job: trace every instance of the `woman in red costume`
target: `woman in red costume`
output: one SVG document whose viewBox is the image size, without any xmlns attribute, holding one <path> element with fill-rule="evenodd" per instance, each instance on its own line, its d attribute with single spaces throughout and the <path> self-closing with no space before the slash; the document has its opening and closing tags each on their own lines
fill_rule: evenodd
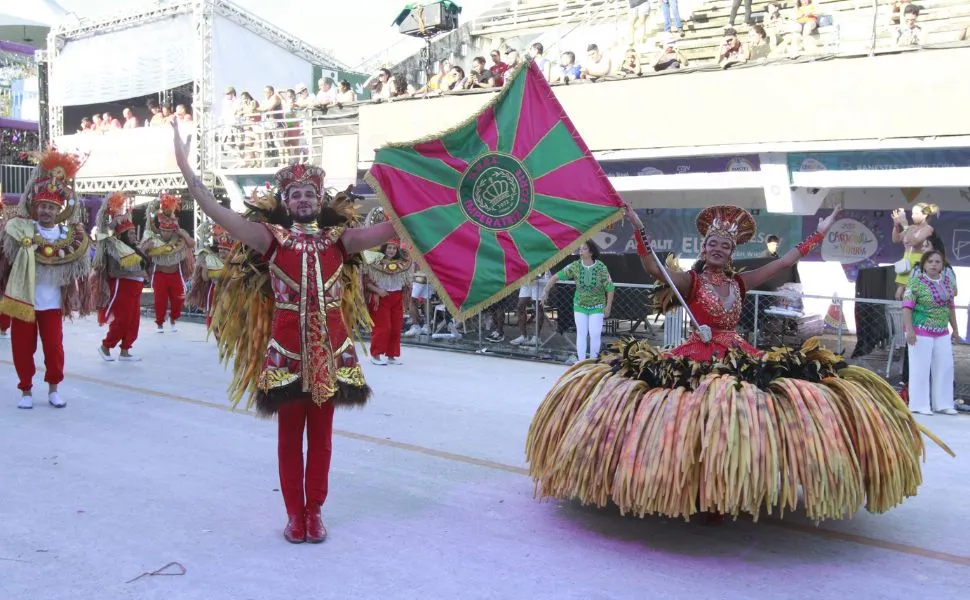
<svg viewBox="0 0 970 600">
<path fill-rule="evenodd" d="M 701 257 L 689 272 L 669 273 L 670 280 L 694 317 L 695 331 L 684 344 L 669 350 L 655 348 L 645 341 L 625 340 L 598 360 L 583 361 L 566 371 L 543 401 L 534 417 L 527 441 L 527 456 L 539 496 L 573 499 L 602 507 L 613 501 L 625 513 L 689 518 L 696 513 L 754 517 L 803 507 L 808 517 L 815 520 L 848 518 L 864 505 L 871 512 L 884 512 L 915 493 L 921 481 L 922 432 L 949 449 L 916 422 L 894 389 L 871 371 L 848 365 L 813 337 L 801 349 L 777 348 L 762 354 L 735 333 L 746 289 L 758 286 L 817 247 L 837 217 L 837 210 L 820 222 L 817 231 L 788 254 L 756 270 L 738 274 L 730 268 L 735 248 L 755 236 L 755 220 L 746 210 L 729 206 L 716 206 L 701 211 L 696 226 L 704 241 Z M 639 219 L 628 206 L 627 216 L 635 225 L 638 250 L 645 270 L 662 282 L 667 279 Z"/>
<path fill-rule="evenodd" d="M 209 222 L 203 225 L 203 237 L 207 237 L 210 243 L 199 250 L 195 260 L 195 266 L 191 279 L 190 291 L 186 298 L 187 303 L 205 312 L 207 329 L 211 329 L 212 319 L 212 309 L 215 304 L 215 294 L 219 280 L 221 279 L 225 270 L 225 263 L 232 248 L 233 241 L 224 228 L 214 223 Z"/>
</svg>

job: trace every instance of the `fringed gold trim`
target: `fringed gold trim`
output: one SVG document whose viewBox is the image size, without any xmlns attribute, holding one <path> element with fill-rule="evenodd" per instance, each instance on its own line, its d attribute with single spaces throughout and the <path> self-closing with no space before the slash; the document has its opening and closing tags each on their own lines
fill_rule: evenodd
<svg viewBox="0 0 970 600">
<path fill-rule="evenodd" d="M 17 301 L 9 297 L 3 297 L 0 301 L 0 314 L 5 314 L 22 321 L 31 322 L 35 321 L 35 311 L 33 306 Z"/>
<path fill-rule="evenodd" d="M 124 269 L 129 269 L 136 266 L 140 265 L 141 257 L 138 255 L 133 253 L 133 254 L 123 257 L 119 261 L 120 266 Z"/>
</svg>

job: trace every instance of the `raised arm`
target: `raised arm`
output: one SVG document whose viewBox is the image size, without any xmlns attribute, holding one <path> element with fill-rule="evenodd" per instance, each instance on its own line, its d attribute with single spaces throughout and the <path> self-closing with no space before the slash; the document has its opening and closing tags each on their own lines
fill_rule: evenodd
<svg viewBox="0 0 970 600">
<path fill-rule="evenodd" d="M 637 253 L 645 272 L 662 284 L 668 284 L 655 253 L 649 249 L 650 240 L 639 217 L 628 204 L 624 209 L 627 219 L 633 223 L 635 230 L 635 237 L 637 244 Z M 667 271 L 677 290 L 686 298 L 690 292 L 691 280 L 690 274 L 686 272 L 673 272 Z"/>
<path fill-rule="evenodd" d="M 835 221 L 840 210 L 838 206 L 826 219 L 820 219 L 817 232 L 781 257 L 757 269 L 743 273 L 740 276 L 744 282 L 747 289 L 756 289 L 783 270 L 791 267 L 820 244 L 825 234 Z"/>
<path fill-rule="evenodd" d="M 211 192 L 202 183 L 200 179 L 196 176 L 188 162 L 188 150 L 179 133 L 177 120 L 172 120 L 174 147 L 177 163 L 182 174 L 187 183 L 190 194 L 204 212 L 216 223 L 223 227 L 234 238 L 245 245 L 260 253 L 264 253 L 269 249 L 272 242 L 272 237 L 268 229 L 260 224 L 249 221 L 239 214 L 219 204 Z"/>
</svg>

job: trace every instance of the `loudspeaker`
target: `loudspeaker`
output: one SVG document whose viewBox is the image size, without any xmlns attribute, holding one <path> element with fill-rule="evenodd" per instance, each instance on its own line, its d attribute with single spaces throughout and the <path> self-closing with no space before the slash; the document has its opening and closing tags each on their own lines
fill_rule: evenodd
<svg viewBox="0 0 970 600">
<path fill-rule="evenodd" d="M 429 37 L 440 33 L 455 30 L 458 26 L 458 14 L 446 11 L 444 5 L 438 1 L 412 10 L 400 25 L 399 30 L 403 34 L 415 37 Z"/>
</svg>

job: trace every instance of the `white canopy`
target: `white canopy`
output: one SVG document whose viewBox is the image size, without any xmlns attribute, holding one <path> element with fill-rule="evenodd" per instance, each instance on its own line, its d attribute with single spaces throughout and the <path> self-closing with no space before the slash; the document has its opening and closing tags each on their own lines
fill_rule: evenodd
<svg viewBox="0 0 970 600">
<path fill-rule="evenodd" d="M 11 0 L 0 6 L 0 39 L 25 43 L 38 48 L 46 48 L 46 38 L 50 28 L 67 18 L 68 12 L 53 0 L 41 0 L 17 1 Z"/>
</svg>

